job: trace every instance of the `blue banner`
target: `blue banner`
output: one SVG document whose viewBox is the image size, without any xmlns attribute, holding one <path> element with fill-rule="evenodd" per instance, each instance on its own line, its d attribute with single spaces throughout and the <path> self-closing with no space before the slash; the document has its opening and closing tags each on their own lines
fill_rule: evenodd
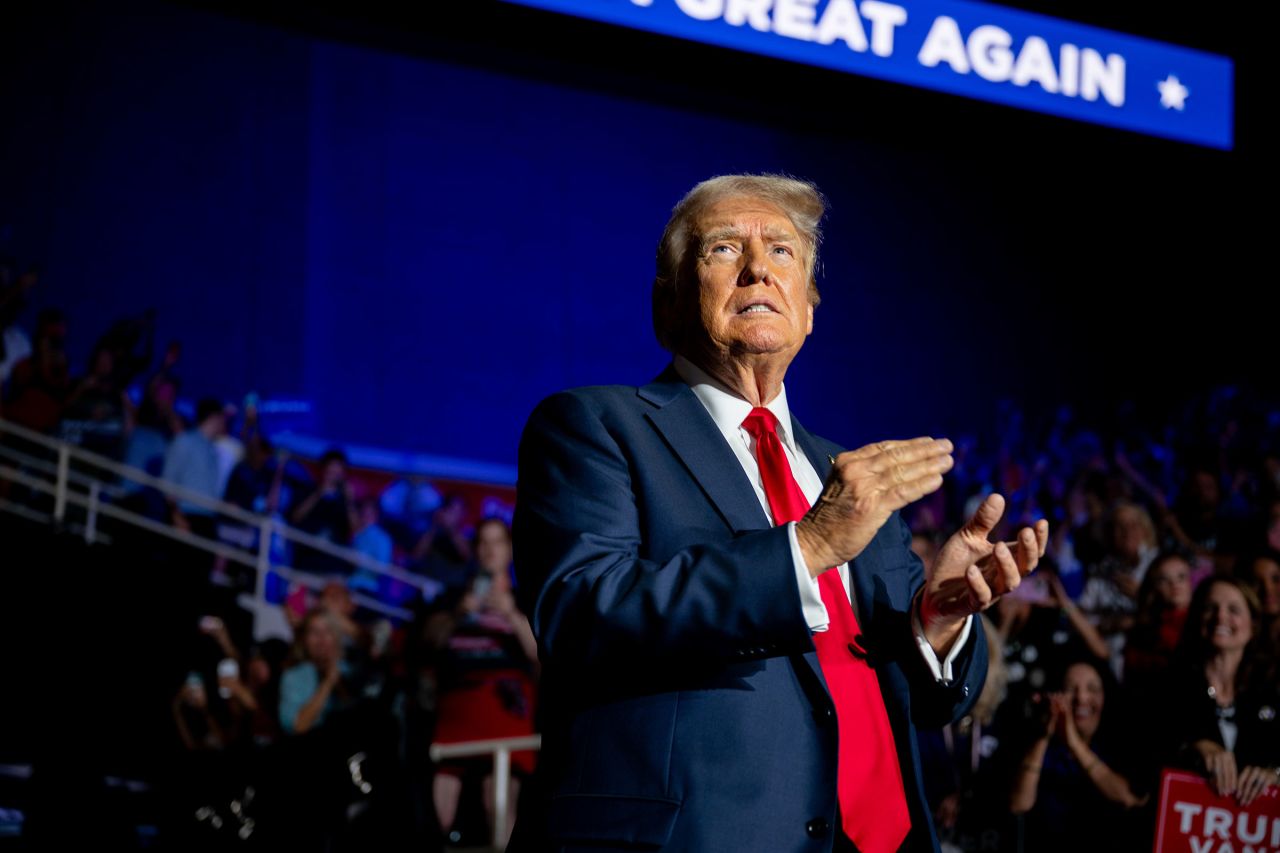
<svg viewBox="0 0 1280 853">
<path fill-rule="evenodd" d="M 1060 116 L 1223 149 L 1233 147 L 1233 64 L 1225 57 L 999 6 L 955 0 L 914 0 L 898 3 L 876 0 L 515 0 L 506 1 L 718 46 L 888 80 Z"/>
</svg>

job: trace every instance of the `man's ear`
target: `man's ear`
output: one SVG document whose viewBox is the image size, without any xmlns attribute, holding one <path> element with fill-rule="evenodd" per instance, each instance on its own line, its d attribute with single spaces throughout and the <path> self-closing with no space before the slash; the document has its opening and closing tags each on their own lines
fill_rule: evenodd
<svg viewBox="0 0 1280 853">
<path fill-rule="evenodd" d="M 814 304 L 810 301 L 807 305 L 807 322 L 806 335 L 810 335 L 812 333 L 814 324 Z"/>
</svg>

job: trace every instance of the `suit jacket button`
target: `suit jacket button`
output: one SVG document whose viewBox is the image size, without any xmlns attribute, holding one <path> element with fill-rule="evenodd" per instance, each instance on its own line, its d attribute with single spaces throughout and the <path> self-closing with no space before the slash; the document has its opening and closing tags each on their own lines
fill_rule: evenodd
<svg viewBox="0 0 1280 853">
<path fill-rule="evenodd" d="M 964 684 L 962 687 L 962 693 L 964 696 L 968 696 L 970 692 L 969 684 Z"/>
<path fill-rule="evenodd" d="M 819 838 L 824 836 L 828 833 L 829 827 L 828 821 L 824 818 L 815 818 L 807 822 L 806 827 L 806 831 L 809 836 L 813 838 Z"/>
</svg>

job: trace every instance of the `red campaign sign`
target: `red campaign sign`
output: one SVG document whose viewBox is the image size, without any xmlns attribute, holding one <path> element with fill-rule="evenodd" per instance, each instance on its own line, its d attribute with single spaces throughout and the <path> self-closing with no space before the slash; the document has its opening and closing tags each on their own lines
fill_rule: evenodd
<svg viewBox="0 0 1280 853">
<path fill-rule="evenodd" d="M 1201 775 L 1166 769 L 1162 773 L 1159 812 L 1157 820 L 1154 853 L 1280 853 L 1280 787 L 1272 785 L 1246 807 L 1240 807 L 1233 796 L 1216 796 Z"/>
</svg>

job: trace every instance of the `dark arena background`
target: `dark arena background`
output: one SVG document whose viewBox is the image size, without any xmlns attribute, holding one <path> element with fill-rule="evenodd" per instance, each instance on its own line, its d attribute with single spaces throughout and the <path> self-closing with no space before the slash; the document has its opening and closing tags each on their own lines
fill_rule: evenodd
<svg viewBox="0 0 1280 853">
<path fill-rule="evenodd" d="M 1263 25 L 1242 10 L 1093 2 L 980 5 L 997 17 L 1014 9 L 1227 58 L 1230 144 L 1204 145 L 493 0 L 415 4 L 50 2 L 0 12 L 0 244 L 4 372 L 0 377 L 0 661 L 0 849 L 426 850 L 499 844 L 534 753 L 535 668 L 508 625 L 493 653 L 505 655 L 502 710 L 450 697 L 470 684 L 458 637 L 496 576 L 506 586 L 519 433 L 538 400 L 571 385 L 649 382 L 670 360 L 654 339 L 649 308 L 655 245 L 674 203 L 700 179 L 730 172 L 782 172 L 814 181 L 828 197 L 814 333 L 788 375 L 789 404 L 810 430 L 852 447 L 888 437 L 951 436 L 959 463 L 941 493 L 906 511 L 924 559 L 964 520 L 976 497 L 995 489 L 1009 498 L 1009 522 L 1047 516 L 1055 533 L 1040 581 L 988 614 L 996 627 L 990 695 L 964 723 L 921 737 L 943 849 L 1018 850 L 1280 849 L 1280 792 L 1274 784 L 1249 805 L 1207 787 L 1198 708 L 1172 701 L 1166 673 L 1208 666 L 1192 652 L 1210 619 L 1202 598 L 1166 593 L 1157 569 L 1190 587 L 1228 589 L 1248 605 L 1250 638 L 1238 682 L 1239 767 L 1280 765 L 1274 661 L 1280 629 L 1280 425 L 1272 214 L 1275 138 L 1262 97 L 1274 64 Z M 1052 692 L 1070 687 L 1084 659 L 1105 694 L 1089 742 L 1133 793 L 1123 804 L 1088 783 L 1057 728 L 1037 759 Z M 334 625 L 344 673 L 328 712 L 300 724 L 322 678 L 308 633 L 320 612 Z M 1019 767 L 1045 761 L 1038 797 L 1019 789 Z M 218 448 L 218 472 L 200 472 L 194 432 Z M 491 784 L 496 748 L 518 784 Z M 440 746 L 519 738 L 459 756 Z M 1153 82 L 1131 83 L 1130 98 L 1161 98 Z M 1227 809 L 1230 831 L 1205 824 L 1211 808 Z M 167 493 L 163 480 L 205 495 Z"/>
</svg>

